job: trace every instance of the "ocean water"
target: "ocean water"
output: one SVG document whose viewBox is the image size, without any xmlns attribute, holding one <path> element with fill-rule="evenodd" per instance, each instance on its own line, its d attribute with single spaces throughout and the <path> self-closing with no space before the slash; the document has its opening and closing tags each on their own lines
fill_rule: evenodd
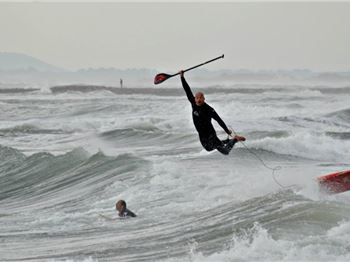
<svg viewBox="0 0 350 262">
<path fill-rule="evenodd" d="M 350 261 L 350 192 L 334 195 L 327 195 L 319 190 L 315 177 L 332 172 L 350 169 L 350 87 L 234 84 L 204 88 L 207 103 L 214 107 L 226 124 L 247 138 L 245 145 L 237 144 L 228 157 L 215 151 L 207 152 L 202 149 L 191 119 L 191 108 L 179 82 L 172 87 L 131 88 L 122 90 L 75 90 L 66 89 L 54 93 L 45 88 L 28 92 L 2 87 L 5 91 L 0 94 L 0 261 Z M 133 219 L 119 219 L 113 205 L 120 199 L 125 199 L 128 207 L 139 216 Z M 220 127 L 214 122 L 219 138 L 227 138 Z M 279 169 L 273 172 L 265 166 Z"/>
</svg>

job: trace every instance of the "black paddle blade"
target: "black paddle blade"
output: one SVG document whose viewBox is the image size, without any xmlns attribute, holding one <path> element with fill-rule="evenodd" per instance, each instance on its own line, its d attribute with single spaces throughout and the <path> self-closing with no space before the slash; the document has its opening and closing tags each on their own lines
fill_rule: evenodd
<svg viewBox="0 0 350 262">
<path fill-rule="evenodd" d="M 156 85 L 161 83 L 171 77 L 173 76 L 171 75 L 170 75 L 163 73 L 159 73 L 161 74 L 157 74 L 154 79 L 154 84 Z"/>
</svg>

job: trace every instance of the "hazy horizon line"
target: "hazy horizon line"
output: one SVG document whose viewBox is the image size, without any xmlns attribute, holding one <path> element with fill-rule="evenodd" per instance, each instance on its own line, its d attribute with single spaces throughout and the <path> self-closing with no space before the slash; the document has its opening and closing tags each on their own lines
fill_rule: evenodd
<svg viewBox="0 0 350 262">
<path fill-rule="evenodd" d="M 68 68 L 51 63 L 27 53 L 19 52 L 4 51 L 0 51 L 0 54 L 10 54 L 26 56 L 39 61 L 45 64 L 55 67 L 60 68 L 64 72 L 72 72 L 72 73 L 81 71 L 106 70 L 117 70 L 121 71 L 136 70 L 146 70 L 153 71 L 162 72 L 166 73 L 166 71 L 177 71 L 172 69 L 162 69 L 147 67 L 128 67 L 122 68 L 111 66 L 103 66 L 105 65 L 97 66 L 92 66 L 82 67 L 75 69 Z M 242 68 L 235 68 L 219 68 L 214 69 L 206 68 L 199 68 L 195 71 L 204 71 L 215 72 L 226 71 L 237 72 L 242 71 L 253 72 L 257 73 L 258 72 L 279 72 L 283 71 L 287 72 L 296 71 L 306 71 L 314 73 L 345 73 L 350 72 L 350 70 L 318 70 L 310 68 L 302 68 L 304 67 L 296 68 L 267 68 L 251 69 L 242 67 Z M 33 68 L 30 66 L 26 68 L 13 69 L 7 70 L 0 69 L 1 72 L 8 71 L 23 71 Z"/>
</svg>

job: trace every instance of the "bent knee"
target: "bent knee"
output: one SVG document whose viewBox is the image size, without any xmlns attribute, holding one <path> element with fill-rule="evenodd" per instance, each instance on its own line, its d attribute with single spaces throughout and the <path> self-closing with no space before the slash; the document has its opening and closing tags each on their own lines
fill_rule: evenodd
<svg viewBox="0 0 350 262">
<path fill-rule="evenodd" d="M 222 148 L 217 148 L 217 150 L 221 153 L 225 155 L 228 155 L 230 151 L 226 149 Z"/>
</svg>

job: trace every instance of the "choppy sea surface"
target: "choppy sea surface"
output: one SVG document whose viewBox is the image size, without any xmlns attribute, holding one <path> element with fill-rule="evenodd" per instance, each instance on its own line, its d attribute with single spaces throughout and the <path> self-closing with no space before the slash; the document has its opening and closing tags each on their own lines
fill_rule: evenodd
<svg viewBox="0 0 350 262">
<path fill-rule="evenodd" d="M 204 88 L 207 103 L 213 106 L 228 126 L 247 138 L 245 145 L 237 144 L 228 157 L 214 151 L 209 153 L 202 149 L 191 119 L 191 108 L 179 83 L 172 88 L 152 87 L 145 89 L 104 90 L 66 89 L 60 91 L 11 89 L 2 84 L 0 102 L 0 261 L 350 261 L 350 192 L 334 195 L 327 195 L 319 190 L 315 177 L 329 173 L 350 169 L 350 87 L 287 85 L 229 85 Z M 139 217 L 131 219 L 119 219 L 113 205 L 120 199 L 124 199 L 129 207 Z M 226 138 L 222 129 L 214 122 L 219 137 Z M 259 159 L 271 168 L 280 167 L 274 174 Z"/>
</svg>

